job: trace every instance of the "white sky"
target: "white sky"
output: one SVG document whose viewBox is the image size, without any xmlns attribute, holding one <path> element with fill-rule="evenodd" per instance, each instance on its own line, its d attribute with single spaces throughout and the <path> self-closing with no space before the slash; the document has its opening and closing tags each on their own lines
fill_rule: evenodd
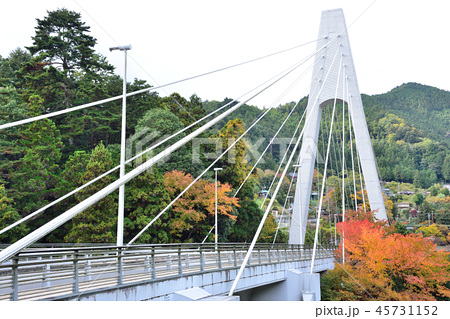
<svg viewBox="0 0 450 319">
<path fill-rule="evenodd" d="M 348 28 L 349 37 L 361 92 L 368 94 L 384 93 L 405 82 L 417 82 L 450 91 L 449 37 L 450 23 L 448 16 L 450 5 L 449 0 L 337 0 L 255 1 L 251 0 L 203 1 L 198 0 L 102 1 L 84 0 L 9 1 L 3 4 L 0 22 L 0 55 L 5 57 L 15 48 L 31 45 L 31 37 L 35 34 L 36 18 L 45 18 L 47 10 L 52 11 L 64 7 L 82 14 L 82 19 L 91 29 L 91 34 L 99 41 L 95 49 L 103 55 L 116 67 L 119 74 L 123 73 L 123 52 L 109 52 L 108 47 L 130 43 L 134 48 L 129 52 L 128 77 L 129 82 L 135 77 L 147 80 L 151 85 L 163 84 L 227 66 L 298 45 L 316 39 L 322 10 L 343 8 Z M 315 50 L 314 44 L 286 54 L 244 67 L 172 86 L 159 93 L 163 96 L 176 90 L 187 98 L 194 93 L 204 100 L 221 100 L 226 97 L 236 98 Z M 288 84 L 276 88 L 248 104 L 268 107 Z M 297 87 L 277 104 L 299 99 L 307 94 L 307 87 L 310 76 L 306 76 L 301 89 Z"/>
</svg>

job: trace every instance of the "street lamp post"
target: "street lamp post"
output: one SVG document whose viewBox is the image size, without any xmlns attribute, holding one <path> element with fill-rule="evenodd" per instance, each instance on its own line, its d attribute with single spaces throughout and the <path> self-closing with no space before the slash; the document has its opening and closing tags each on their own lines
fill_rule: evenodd
<svg viewBox="0 0 450 319">
<path fill-rule="evenodd" d="M 337 232 L 336 221 L 336 214 L 333 214 L 334 218 L 334 222 L 335 232 L 334 236 L 335 238 L 335 245 L 337 245 L 337 235 L 336 230 Z"/>
<path fill-rule="evenodd" d="M 223 169 L 221 168 L 214 168 L 215 174 L 215 240 L 216 248 L 217 250 L 218 236 L 218 216 L 217 207 L 218 203 L 217 192 L 217 172 Z"/>
<path fill-rule="evenodd" d="M 300 230 L 300 243 L 305 243 L 305 239 L 303 237 L 303 225 L 301 207 L 300 208 L 299 207 L 300 211 L 299 217 L 301 219 L 299 220 Z M 301 183 L 300 178 L 300 174 L 301 164 L 295 164 L 293 165 L 294 169 L 294 172 L 297 171 L 297 183 Z M 299 201 L 300 203 L 301 194 L 299 194 L 298 198 L 294 198 L 294 204 L 295 206 L 295 200 Z M 292 215 L 291 220 L 294 216 L 294 212 L 292 212 Z M 301 191 L 301 187 L 299 187 L 300 192 Z M 308 218 L 308 215 L 305 217 Z M 294 206 L 293 208 L 294 211 Z"/>
<path fill-rule="evenodd" d="M 125 175 L 125 154 L 126 132 L 126 90 L 127 58 L 127 51 L 132 49 L 131 45 L 124 45 L 126 46 L 111 47 L 109 51 L 117 50 L 124 51 L 124 65 L 123 88 L 122 111 L 121 140 L 120 165 L 120 179 Z M 124 217 L 124 192 L 125 186 L 124 184 L 119 187 L 118 219 L 117 232 L 117 246 L 123 246 L 123 239 Z"/>
</svg>

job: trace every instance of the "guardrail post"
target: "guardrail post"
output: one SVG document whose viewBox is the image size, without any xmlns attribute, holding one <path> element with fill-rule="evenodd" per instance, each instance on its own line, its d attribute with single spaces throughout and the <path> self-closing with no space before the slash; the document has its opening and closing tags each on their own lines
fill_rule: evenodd
<svg viewBox="0 0 450 319">
<path fill-rule="evenodd" d="M 152 260 L 152 279 L 155 279 L 156 277 L 156 273 L 155 256 L 155 250 L 153 247 L 152 252 L 151 258 Z"/>
<path fill-rule="evenodd" d="M 85 271 L 85 275 L 87 278 L 87 280 L 91 281 L 92 277 L 91 279 L 91 260 L 89 259 L 86 262 Z M 90 254 L 86 254 L 85 257 L 85 258 L 89 258 L 89 255 Z"/>
<path fill-rule="evenodd" d="M 220 249 L 221 248 L 217 247 L 218 261 L 218 266 L 220 270 L 222 268 L 221 261 L 221 256 Z"/>
<path fill-rule="evenodd" d="M 268 251 L 268 255 L 269 263 L 271 263 L 271 251 L 269 246 Z"/>
<path fill-rule="evenodd" d="M 50 287 L 50 282 L 47 281 L 47 277 L 50 273 L 50 264 L 46 264 L 45 267 L 45 272 L 44 270 L 42 274 L 42 278 L 43 282 L 42 283 L 42 287 Z"/>
<path fill-rule="evenodd" d="M 119 246 L 118 249 L 118 253 L 117 251 L 118 257 L 118 285 L 122 285 L 123 281 L 123 272 L 122 255 L 122 250 Z"/>
<path fill-rule="evenodd" d="M 73 289 L 73 293 L 78 293 L 79 291 L 79 269 L 78 256 L 78 252 L 76 249 L 74 252 L 74 261 L 73 259 L 74 267 L 74 276 Z"/>
<path fill-rule="evenodd" d="M 18 258 L 13 258 L 12 263 L 13 261 L 12 268 L 12 289 L 11 300 L 13 301 L 17 301 L 18 299 L 18 291 L 19 287 L 18 282 Z"/>
<path fill-rule="evenodd" d="M 190 267 L 190 253 L 187 253 L 186 255 L 185 262 L 185 266 L 188 270 Z"/>
<path fill-rule="evenodd" d="M 204 265 L 203 250 L 202 246 L 200 246 L 200 269 L 203 273 L 204 269 Z"/>
<path fill-rule="evenodd" d="M 179 275 L 182 275 L 182 267 L 181 252 L 181 248 L 178 248 L 178 261 Z"/>
<path fill-rule="evenodd" d="M 237 255 L 236 250 L 237 249 L 233 248 L 234 260 L 234 267 L 237 267 Z"/>
<path fill-rule="evenodd" d="M 261 251 L 259 247 L 258 250 L 258 259 L 260 266 L 262 262 L 261 257 Z"/>
</svg>

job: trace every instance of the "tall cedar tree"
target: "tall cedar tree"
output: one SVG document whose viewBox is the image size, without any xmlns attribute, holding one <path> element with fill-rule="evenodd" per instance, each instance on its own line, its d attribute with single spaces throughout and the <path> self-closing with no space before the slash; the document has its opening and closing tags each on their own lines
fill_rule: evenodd
<svg viewBox="0 0 450 319">
<path fill-rule="evenodd" d="M 24 64 L 22 68 L 18 73 L 20 87 L 25 97 L 38 92 L 45 100 L 46 112 L 50 112 L 108 97 L 108 86 L 104 84 L 113 74 L 113 66 L 108 63 L 105 58 L 94 51 L 96 39 L 89 34 L 90 29 L 81 19 L 81 14 L 65 9 L 59 9 L 55 11 L 48 12 L 48 16 L 43 19 L 37 19 L 37 24 L 32 46 L 26 47 L 34 57 L 29 62 Z M 60 123 L 65 143 L 69 146 L 69 152 L 82 149 L 90 150 L 102 140 L 110 143 L 118 133 L 118 125 L 120 118 L 120 104 L 112 103 L 107 106 L 99 106 L 62 116 L 57 119 L 58 127 Z"/>
</svg>

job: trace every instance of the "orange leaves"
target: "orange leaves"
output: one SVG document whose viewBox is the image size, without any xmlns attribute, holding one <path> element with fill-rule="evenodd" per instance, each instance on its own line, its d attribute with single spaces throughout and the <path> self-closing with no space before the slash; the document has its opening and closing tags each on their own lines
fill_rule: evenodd
<svg viewBox="0 0 450 319">
<path fill-rule="evenodd" d="M 393 227 L 381 222 L 374 222 L 369 219 L 371 213 L 364 214 L 360 211 L 346 214 L 346 221 L 337 225 L 339 231 L 344 237 L 346 260 L 351 267 L 353 277 L 360 282 L 366 282 L 372 280 L 380 281 L 385 283 L 384 292 L 380 292 L 380 296 L 390 296 L 395 299 L 399 297 L 403 300 L 441 300 L 450 297 L 450 289 L 445 286 L 450 280 L 450 263 L 448 259 L 448 253 L 436 250 L 436 246 L 428 239 L 419 234 L 413 234 L 403 235 L 393 232 Z M 337 250 L 337 254 L 342 253 L 342 242 L 341 247 Z"/>
<path fill-rule="evenodd" d="M 185 220 L 190 220 L 194 222 L 198 222 L 202 220 L 206 217 L 205 213 L 215 215 L 215 184 L 204 180 L 199 180 L 177 201 L 173 204 L 173 210 L 181 215 L 179 216 Z M 228 193 L 232 190 L 230 184 L 222 184 L 218 183 L 217 192 L 218 214 L 224 215 L 235 221 L 236 216 L 232 214 L 234 206 L 239 207 L 238 198 L 232 197 L 228 197 Z M 172 199 L 178 195 L 194 180 L 192 176 L 176 170 L 171 172 L 167 172 L 164 177 L 166 189 Z"/>
</svg>

